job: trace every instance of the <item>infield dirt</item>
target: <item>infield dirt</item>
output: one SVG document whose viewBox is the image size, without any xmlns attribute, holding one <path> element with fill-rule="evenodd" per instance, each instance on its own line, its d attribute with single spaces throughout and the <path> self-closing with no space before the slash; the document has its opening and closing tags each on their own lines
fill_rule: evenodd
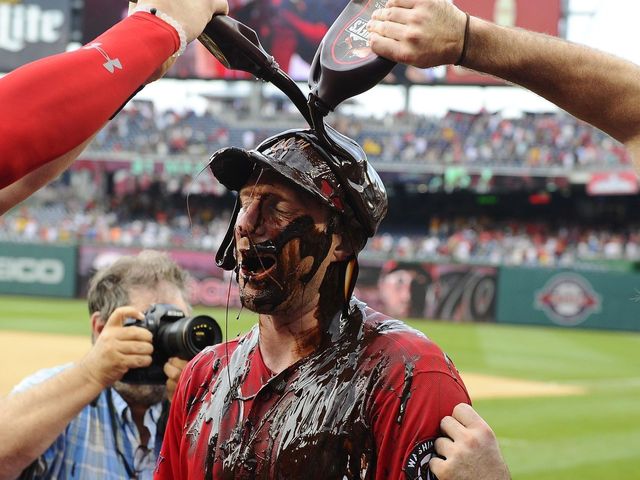
<svg viewBox="0 0 640 480">
<path fill-rule="evenodd" d="M 2 370 L 0 377 L 0 395 L 5 395 L 22 379 L 40 369 L 50 367 L 80 359 L 90 349 L 90 341 L 89 337 L 51 334 L 2 331 L 0 335 L 0 363 Z M 464 381 L 472 399 L 518 397 L 551 396 L 578 395 L 585 393 L 585 389 L 578 386 L 558 384 L 461 372 Z"/>
</svg>

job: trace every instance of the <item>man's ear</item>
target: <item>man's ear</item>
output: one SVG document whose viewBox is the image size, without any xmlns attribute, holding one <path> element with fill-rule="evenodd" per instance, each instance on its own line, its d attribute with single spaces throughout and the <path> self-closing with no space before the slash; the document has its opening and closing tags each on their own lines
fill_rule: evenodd
<svg viewBox="0 0 640 480">
<path fill-rule="evenodd" d="M 332 234 L 333 239 L 332 248 L 333 261 L 343 261 L 354 255 L 354 251 L 352 247 L 346 236 L 337 233 Z"/>
<path fill-rule="evenodd" d="M 90 319 L 91 319 L 92 335 L 93 338 L 97 337 L 103 329 L 106 323 L 102 319 L 100 312 L 92 312 Z"/>
</svg>

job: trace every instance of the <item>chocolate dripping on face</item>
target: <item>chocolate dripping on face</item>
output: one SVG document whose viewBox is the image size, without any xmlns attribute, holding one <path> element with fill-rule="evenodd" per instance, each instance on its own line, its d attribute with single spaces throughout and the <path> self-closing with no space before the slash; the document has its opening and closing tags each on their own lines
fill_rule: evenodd
<svg viewBox="0 0 640 480">
<path fill-rule="evenodd" d="M 327 208 L 303 191 L 272 174 L 266 175 L 268 181 L 260 188 L 257 182 L 262 178 L 262 173 L 254 172 L 253 177 L 257 177 L 256 184 L 244 186 L 241 196 L 242 209 L 235 226 L 236 246 L 236 277 L 240 288 L 241 300 L 244 306 L 258 313 L 272 314 L 285 311 L 294 306 L 295 301 L 306 301 L 306 288 L 311 282 L 319 286 L 321 279 L 316 278 L 332 247 L 335 219 L 331 217 Z"/>
<path fill-rule="evenodd" d="M 249 249 L 241 253 L 236 276 L 237 280 L 240 285 L 241 299 L 244 306 L 258 313 L 274 313 L 301 285 L 303 289 L 317 273 L 331 246 L 333 233 L 329 229 L 323 232 L 318 230 L 310 216 L 299 216 L 273 239 L 255 243 L 249 238 Z M 306 274 L 299 271 L 308 257 L 312 264 L 306 268 Z M 248 284 L 260 288 L 251 293 L 244 289 Z"/>
</svg>

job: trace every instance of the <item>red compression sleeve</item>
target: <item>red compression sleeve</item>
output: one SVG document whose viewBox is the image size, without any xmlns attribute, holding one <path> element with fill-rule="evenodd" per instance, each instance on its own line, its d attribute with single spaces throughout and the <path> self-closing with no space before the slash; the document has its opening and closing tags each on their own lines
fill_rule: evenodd
<svg viewBox="0 0 640 480">
<path fill-rule="evenodd" d="M 17 69 L 0 79 L 0 189 L 11 184 L 31 171 L 68 152 L 95 133 L 179 47 L 180 39 L 174 28 L 149 13 L 138 12 L 120 22 L 89 44 L 76 51 L 64 53 L 33 62 Z"/>
</svg>

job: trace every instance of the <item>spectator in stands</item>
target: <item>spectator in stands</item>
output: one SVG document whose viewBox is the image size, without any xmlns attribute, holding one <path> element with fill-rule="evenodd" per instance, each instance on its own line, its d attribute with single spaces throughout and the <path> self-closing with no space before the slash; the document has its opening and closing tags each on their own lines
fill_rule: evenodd
<svg viewBox="0 0 640 480">
<path fill-rule="evenodd" d="M 41 371 L 22 381 L 2 403 L 2 433 L 0 440 L 0 478 L 73 478 L 121 479 L 126 478 L 151 478 L 164 432 L 164 424 L 177 381 L 186 361 L 172 357 L 164 366 L 166 384 L 131 384 L 120 380 L 129 369 L 150 366 L 153 348 L 151 331 L 135 326 L 123 327 L 125 318 L 143 319 L 143 312 L 153 303 L 169 303 L 189 313 L 186 290 L 187 275 L 166 254 L 145 250 L 136 256 L 125 256 L 99 271 L 92 279 L 87 296 L 91 322 L 93 346 L 85 356 L 77 362 Z"/>
<path fill-rule="evenodd" d="M 157 193 L 147 192 L 150 208 L 138 209 L 134 187 L 127 187 L 102 202 L 82 201 L 82 197 L 75 197 L 79 189 L 66 186 L 57 182 L 38 192 L 30 203 L 12 211 L 0 218 L 0 240 L 23 242 L 103 244 L 149 248 L 184 248 L 214 250 L 221 243 L 230 214 L 226 200 L 216 196 L 191 195 L 188 202 L 190 217 L 185 208 L 188 192 L 195 181 L 181 178 L 182 186 L 168 188 L 177 179 L 169 177 Z M 638 241 L 640 224 L 629 224 L 620 229 L 613 223 L 594 224 L 575 218 L 574 222 L 558 224 L 558 218 L 535 222 L 518 219 L 502 220 L 481 217 L 433 217 L 427 234 L 400 235 L 385 231 L 375 235 L 362 253 L 366 257 L 379 260 L 438 261 L 466 261 L 491 265 L 563 266 L 581 264 L 587 268 L 594 260 L 621 260 L 632 262 L 640 260 Z M 74 185 L 85 179 L 81 172 L 72 172 L 70 184 Z M 210 177 L 202 175 L 198 182 L 212 182 Z M 172 189 L 172 195 L 162 193 Z"/>
<path fill-rule="evenodd" d="M 0 169 L 0 215 L 64 171 L 92 139 L 97 132 L 141 86 L 162 76 L 189 42 L 197 38 L 214 14 L 228 12 L 227 0 L 140 0 L 133 14 L 81 49 L 33 62 L 12 72 L 0 79 Z"/>
<path fill-rule="evenodd" d="M 545 169 L 560 167 L 582 169 L 626 165 L 629 161 L 628 155 L 621 144 L 595 128 L 564 113 L 548 113 L 527 114 L 520 118 L 504 119 L 500 113 L 481 112 L 476 114 L 450 112 L 440 118 L 430 118 L 412 115 L 395 124 L 385 125 L 391 116 L 380 119 L 367 119 L 366 126 L 361 118 L 336 113 L 332 116 L 334 122 L 341 130 L 353 132 L 372 162 L 404 163 L 428 166 L 441 163 L 464 164 L 472 166 L 538 168 Z M 90 146 L 90 150 L 111 153 L 124 152 L 168 154 L 169 144 L 177 138 L 188 139 L 186 143 L 173 145 L 176 154 L 187 154 L 197 158 L 229 144 L 254 144 L 257 131 L 265 126 L 274 134 L 282 129 L 272 125 L 274 116 L 265 114 L 251 119 L 255 123 L 249 128 L 239 120 L 237 110 L 221 111 L 215 118 L 207 115 L 198 116 L 192 111 L 172 112 L 168 123 L 162 113 L 156 113 L 153 119 L 147 118 L 148 108 L 136 102 L 131 104 L 101 131 Z M 278 122 L 294 128 L 299 125 L 299 117 L 288 118 L 285 112 L 278 112 Z M 220 125 L 227 123 L 232 136 L 219 135 Z"/>
</svg>

